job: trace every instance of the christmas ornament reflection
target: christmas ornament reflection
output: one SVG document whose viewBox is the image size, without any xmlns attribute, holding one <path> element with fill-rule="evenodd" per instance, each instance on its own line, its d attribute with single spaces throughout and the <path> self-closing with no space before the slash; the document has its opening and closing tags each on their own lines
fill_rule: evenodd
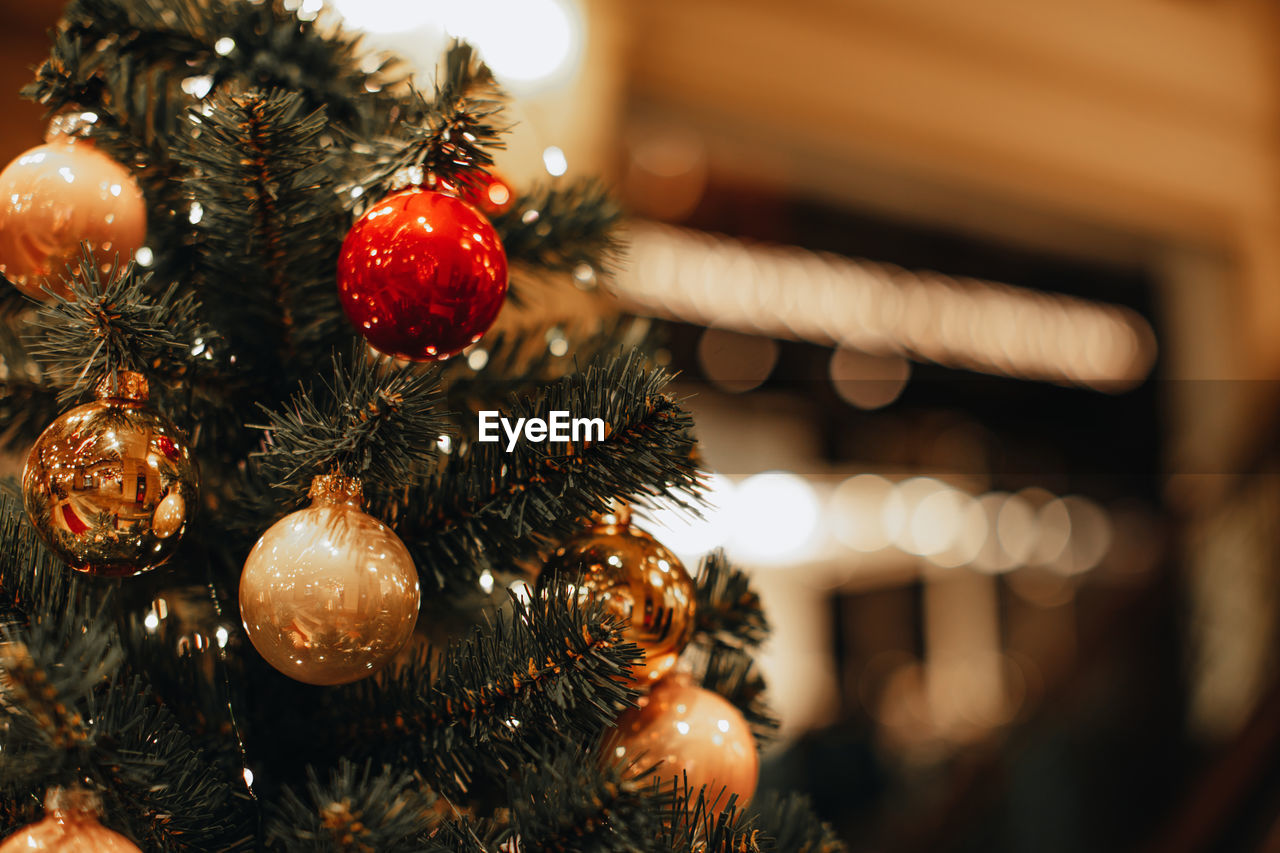
<svg viewBox="0 0 1280 853">
<path fill-rule="evenodd" d="M 472 205 L 450 194 L 412 188 L 393 194 L 370 208 L 348 233 L 342 245 L 337 276 L 340 299 L 350 321 L 377 351 L 418 362 L 448 358 L 481 338 L 495 320 L 503 304 L 508 285 L 506 256 L 495 229 Z"/>
<path fill-rule="evenodd" d="M 59 417 L 38 438 L 29 455 L 22 479 L 24 506 L 40 537 L 73 569 L 101 576 L 127 576 L 153 569 L 173 556 L 197 498 L 197 471 L 184 437 L 172 423 L 146 405 L 149 397 L 147 380 L 138 373 L 122 371 L 98 384 L 95 401 L 76 408 Z"/>
<path fill-rule="evenodd" d="M 359 480 L 328 474 L 312 481 L 310 506 L 286 516 L 267 530 L 251 550 L 241 577 L 239 595 L 241 614 L 249 638 L 262 657 L 280 672 L 302 682 L 319 685 L 343 684 L 369 676 L 387 662 L 410 638 L 417 618 L 420 594 L 417 574 L 407 549 L 390 529 L 361 510 L 362 492 Z"/>
<path fill-rule="evenodd" d="M 754 737 L 741 713 L 729 702 L 714 692 L 669 677 L 654 685 L 647 696 L 640 697 L 637 708 L 628 709 L 620 716 L 610 742 L 614 756 L 619 760 L 635 759 L 637 772 L 661 761 L 656 773 L 660 779 L 679 781 L 685 773 L 694 792 L 705 784 L 709 800 L 725 807 L 729 795 L 738 794 L 740 806 L 750 799 L 757 787 L 758 757 Z"/>
<path fill-rule="evenodd" d="M 68 264 L 77 258 L 81 241 L 88 241 L 98 264 L 108 265 L 117 254 L 125 261 L 143 244 L 146 233 L 146 208 L 144 197 L 129 169 L 95 148 L 90 140 L 64 134 L 19 156 L 0 173 L 0 273 L 26 294 L 34 298 L 47 298 L 41 289 L 44 285 L 65 296 L 68 292 L 61 278 Z"/>
<path fill-rule="evenodd" d="M 567 541 L 553 553 L 537 580 L 540 591 L 554 584 L 575 587 L 580 601 L 602 600 L 611 612 L 628 623 L 623 636 L 643 649 L 646 657 L 635 669 L 635 678 L 639 683 L 653 682 L 671 670 L 694 633 L 695 585 L 679 559 L 650 535 L 631 527 L 629 510 L 622 508 L 597 524 Z"/>
<path fill-rule="evenodd" d="M 125 837 L 101 825 L 98 819 L 101 814 L 101 802 L 96 793 L 76 788 L 69 789 L 53 788 L 45 797 L 46 816 L 38 822 L 20 829 L 0 843 L 0 853 L 19 853 L 23 851 L 47 851 L 59 853 L 140 853 L 139 849 Z"/>
</svg>

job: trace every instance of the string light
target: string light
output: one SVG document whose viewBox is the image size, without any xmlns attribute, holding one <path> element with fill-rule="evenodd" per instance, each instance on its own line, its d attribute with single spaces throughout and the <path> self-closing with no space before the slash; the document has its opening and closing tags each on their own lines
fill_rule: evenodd
<svg viewBox="0 0 1280 853">
<path fill-rule="evenodd" d="M 975 495 L 935 477 L 913 477 L 897 481 L 875 474 L 858 474 L 829 489 L 788 471 L 770 471 L 737 481 L 721 474 L 711 474 L 705 494 L 708 502 L 697 515 L 666 502 L 640 510 L 642 526 L 682 556 L 694 559 L 723 544 L 734 558 L 751 565 L 780 565 L 830 559 L 845 563 L 848 552 L 896 554 L 919 558 L 934 566 L 949 569 L 964 567 L 985 574 L 1005 573 L 1025 567 L 1042 567 L 1063 577 L 1083 573 L 1098 566 L 1110 550 L 1113 534 L 1110 514 L 1091 499 L 1076 495 L 1060 497 L 1034 487 L 1014 494 L 998 491 Z"/>
<path fill-rule="evenodd" d="M 763 247 L 691 230 L 640 222 L 630 226 L 630 263 L 615 279 L 618 293 L 633 311 L 746 333 L 832 345 L 879 356 L 901 356 L 990 373 L 1117 392 L 1141 382 L 1153 366 L 1156 346 L 1152 328 L 1140 315 L 1126 308 L 989 281 L 923 273 L 789 247 Z M 868 377 L 881 397 L 866 401 L 874 405 L 900 388 L 906 373 L 899 367 L 893 372 Z"/>
</svg>

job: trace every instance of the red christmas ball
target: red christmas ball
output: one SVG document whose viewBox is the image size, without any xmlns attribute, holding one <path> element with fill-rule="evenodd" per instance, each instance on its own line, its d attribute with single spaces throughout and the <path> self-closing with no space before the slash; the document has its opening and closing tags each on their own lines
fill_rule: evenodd
<svg viewBox="0 0 1280 853">
<path fill-rule="evenodd" d="M 345 238 L 340 255 L 337 280 L 340 298 L 346 314 L 373 347 L 382 353 L 416 361 L 444 360 L 479 340 L 492 324 L 501 309 L 508 285 L 506 255 L 496 232 L 485 217 L 466 201 L 449 194 L 412 188 L 393 194 L 373 206 L 357 221 Z"/>
</svg>

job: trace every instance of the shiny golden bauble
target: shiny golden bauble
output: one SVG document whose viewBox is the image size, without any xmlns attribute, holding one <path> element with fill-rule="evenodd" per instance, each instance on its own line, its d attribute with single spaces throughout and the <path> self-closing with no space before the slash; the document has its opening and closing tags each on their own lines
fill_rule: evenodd
<svg viewBox="0 0 1280 853">
<path fill-rule="evenodd" d="M 81 241 L 89 242 L 97 265 L 108 266 L 117 255 L 125 262 L 144 242 L 146 234 L 146 204 L 142 193 L 130 170 L 97 149 L 90 140 L 64 134 L 19 156 L 0 172 L 0 273 L 31 298 L 46 298 L 42 286 L 66 296 L 68 291 L 62 279 L 68 265 L 79 261 Z"/>
<path fill-rule="evenodd" d="M 29 853 L 34 850 L 49 853 L 140 853 L 140 849 L 122 835 L 99 824 L 101 811 L 100 800 L 96 794 L 82 789 L 66 789 L 56 788 L 50 790 L 45 799 L 46 816 L 41 820 L 18 830 L 6 838 L 0 845 L 0 853 Z"/>
<path fill-rule="evenodd" d="M 358 480 L 334 475 L 316 477 L 311 488 L 312 505 L 282 518 L 262 535 L 246 560 L 239 588 L 240 614 L 251 642 L 264 659 L 279 671 L 301 682 L 319 685 L 343 684 L 367 677 L 387 663 L 412 635 L 418 614 L 420 593 L 417 574 L 407 548 L 389 528 L 362 511 L 362 491 Z"/>
<path fill-rule="evenodd" d="M 39 436 L 27 459 L 22 481 L 24 508 L 43 541 L 74 569 L 99 576 L 116 577 L 134 575 L 159 566 L 174 554 L 197 503 L 198 474 L 184 435 L 167 419 L 148 406 L 148 385 L 140 374 L 122 371 L 98 384 L 95 400 L 61 415 Z"/>
<path fill-rule="evenodd" d="M 627 622 L 623 637 L 641 647 L 646 657 L 633 671 L 637 683 L 652 683 L 670 671 L 694 634 L 695 586 L 678 557 L 646 533 L 631 527 L 627 511 L 622 509 L 564 543 L 554 552 L 538 578 L 539 591 L 555 585 L 575 585 L 579 601 L 599 600 L 614 614 Z"/>
<path fill-rule="evenodd" d="M 636 773 L 660 762 L 655 774 L 659 779 L 681 783 L 686 776 L 692 791 L 706 786 L 708 801 L 723 809 L 730 794 L 737 794 L 739 807 L 749 801 L 756 789 L 758 773 L 758 757 L 755 739 L 742 714 L 722 696 L 672 676 L 664 679 L 653 686 L 647 695 L 640 697 L 636 708 L 629 709 L 620 716 L 609 741 L 610 755 L 621 761 L 636 760 Z"/>
</svg>

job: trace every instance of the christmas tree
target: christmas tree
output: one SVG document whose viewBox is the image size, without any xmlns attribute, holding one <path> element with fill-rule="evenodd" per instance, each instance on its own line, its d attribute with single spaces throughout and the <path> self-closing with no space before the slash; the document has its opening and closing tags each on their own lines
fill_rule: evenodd
<svg viewBox="0 0 1280 853">
<path fill-rule="evenodd" d="M 48 107 L 56 132 L 0 175 L 0 269 L 11 284 L 0 295 L 0 408 L 5 449 L 28 456 L 24 475 L 0 493 L 0 816 L 13 844 L 41 833 L 101 850 L 503 850 L 817 851 L 841 846 L 798 797 L 756 792 L 756 750 L 773 726 L 750 654 L 769 630 L 748 578 L 716 553 L 691 570 L 628 520 L 630 509 L 674 502 L 696 513 L 702 481 L 692 420 L 653 361 L 648 327 L 591 311 L 620 255 L 618 208 L 594 181 L 511 188 L 490 170 L 505 129 L 499 83 L 467 44 L 452 44 L 429 87 L 417 87 L 394 58 L 374 56 L 334 24 L 285 0 L 72 0 L 27 96 Z"/>
</svg>

